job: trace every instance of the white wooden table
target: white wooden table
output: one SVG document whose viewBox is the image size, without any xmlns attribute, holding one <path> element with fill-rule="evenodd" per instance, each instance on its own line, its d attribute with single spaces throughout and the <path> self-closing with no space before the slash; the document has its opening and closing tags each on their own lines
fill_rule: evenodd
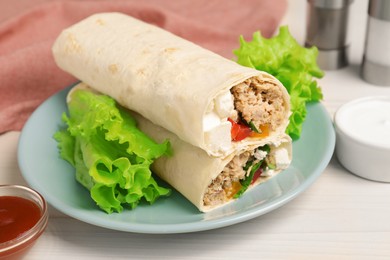
<svg viewBox="0 0 390 260">
<path fill-rule="evenodd" d="M 323 173 L 311 187 L 292 201 L 280 208 L 262 216 L 243 223 L 215 230 L 187 234 L 157 235 L 138 234 L 115 231 L 90 225 L 71 218 L 50 207 L 50 218 L 48 226 L 42 237 L 32 249 L 26 259 L 180 259 L 390 259 L 390 184 L 369 181 L 356 176 L 347 171 L 333 158 Z M 355 0 L 351 7 L 350 41 L 351 45 L 351 65 L 339 70 L 326 72 L 326 76 L 320 81 L 325 97 L 323 104 L 332 116 L 339 106 L 352 99 L 369 95 L 390 95 L 390 87 L 377 87 L 366 83 L 360 78 L 359 73 L 365 34 L 367 1 Z M 20 132 L 10 132 L 0 136 L 0 183 L 7 183 L 27 185 L 22 176 L 17 164 L 17 146 Z M 287 16 L 283 22 L 288 24 L 293 35 L 302 43 L 304 39 L 306 0 L 291 0 Z"/>
</svg>

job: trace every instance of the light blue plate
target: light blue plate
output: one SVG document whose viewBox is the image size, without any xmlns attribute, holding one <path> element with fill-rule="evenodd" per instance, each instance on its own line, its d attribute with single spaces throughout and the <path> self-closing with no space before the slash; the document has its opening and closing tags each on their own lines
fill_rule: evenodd
<svg viewBox="0 0 390 260">
<path fill-rule="evenodd" d="M 126 210 L 121 213 L 107 214 L 97 208 L 89 195 L 88 191 L 75 181 L 74 170 L 67 162 L 59 158 L 56 142 L 53 138 L 53 134 L 63 125 L 61 118 L 62 113 L 67 110 L 65 101 L 68 88 L 46 100 L 32 115 L 27 122 L 21 134 L 18 151 L 18 160 L 22 174 L 30 186 L 40 192 L 53 207 L 70 216 L 85 222 L 95 225 L 116 230 L 143 233 L 174 233 L 193 232 L 218 228 L 246 221 L 271 211 L 290 201 L 310 186 L 323 171 L 329 162 L 333 153 L 335 144 L 335 136 L 332 122 L 327 112 L 321 104 L 308 104 L 308 114 L 303 129 L 301 138 L 293 143 L 293 161 L 289 168 L 275 177 L 251 190 L 238 200 L 226 206 L 208 213 L 202 213 L 181 195 L 175 191 L 170 197 L 159 199 L 154 205 L 141 204 L 134 210 Z"/>
</svg>

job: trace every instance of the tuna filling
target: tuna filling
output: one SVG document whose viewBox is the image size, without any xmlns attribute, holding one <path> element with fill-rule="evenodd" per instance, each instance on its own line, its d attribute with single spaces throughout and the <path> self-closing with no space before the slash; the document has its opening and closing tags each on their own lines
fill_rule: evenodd
<svg viewBox="0 0 390 260">
<path fill-rule="evenodd" d="M 243 188 L 246 184 L 244 183 L 249 181 L 251 185 L 253 176 L 251 176 L 249 180 L 247 179 L 253 167 L 260 163 L 263 171 L 264 170 L 274 164 L 272 157 L 269 152 L 269 147 L 267 146 L 266 148 L 262 147 L 251 151 L 245 151 L 245 152 L 235 156 L 224 168 L 222 172 L 216 177 L 208 187 L 203 199 L 204 206 L 212 206 L 221 204 L 231 199 L 241 192 L 244 192 Z M 259 176 L 255 177 L 259 179 Z"/>
<path fill-rule="evenodd" d="M 243 121 L 248 124 L 251 122 L 258 129 L 262 128 L 259 126 L 268 126 L 271 131 L 277 129 L 282 124 L 285 114 L 285 106 L 282 92 L 279 87 L 276 87 L 276 84 L 272 82 L 261 80 L 255 77 L 253 77 L 235 86 L 230 90 L 234 98 L 234 106 L 237 113 L 232 119 L 236 121 Z"/>
</svg>

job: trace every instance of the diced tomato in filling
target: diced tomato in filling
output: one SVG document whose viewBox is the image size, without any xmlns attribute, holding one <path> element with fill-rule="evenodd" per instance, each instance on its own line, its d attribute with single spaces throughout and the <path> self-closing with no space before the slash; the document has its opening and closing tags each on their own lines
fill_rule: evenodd
<svg viewBox="0 0 390 260">
<path fill-rule="evenodd" d="M 261 176 L 262 172 L 262 168 L 261 167 L 254 173 L 251 183 L 252 184 Z"/>
<path fill-rule="evenodd" d="M 232 125 L 231 132 L 231 137 L 233 141 L 238 141 L 242 140 L 246 138 L 250 135 L 252 131 L 249 127 L 244 124 L 240 123 L 238 123 L 229 118 L 229 123 L 230 121 Z"/>
<path fill-rule="evenodd" d="M 261 133 L 257 133 L 253 131 L 252 130 L 249 126 L 243 123 L 239 123 L 229 118 L 228 117 L 228 121 L 232 124 L 231 133 L 231 137 L 233 141 L 240 141 L 250 136 L 251 137 L 267 137 L 269 134 L 269 129 L 268 125 L 261 125 L 260 127 Z"/>
</svg>

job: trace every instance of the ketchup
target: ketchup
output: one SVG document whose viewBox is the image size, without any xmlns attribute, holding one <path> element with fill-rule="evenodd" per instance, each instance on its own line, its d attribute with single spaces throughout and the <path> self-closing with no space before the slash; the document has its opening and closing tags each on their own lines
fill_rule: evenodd
<svg viewBox="0 0 390 260">
<path fill-rule="evenodd" d="M 39 206 L 32 201 L 20 197 L 12 196 L 0 196 L 0 243 L 6 242 L 16 238 L 32 228 L 39 220 L 41 216 L 41 212 Z"/>
</svg>

